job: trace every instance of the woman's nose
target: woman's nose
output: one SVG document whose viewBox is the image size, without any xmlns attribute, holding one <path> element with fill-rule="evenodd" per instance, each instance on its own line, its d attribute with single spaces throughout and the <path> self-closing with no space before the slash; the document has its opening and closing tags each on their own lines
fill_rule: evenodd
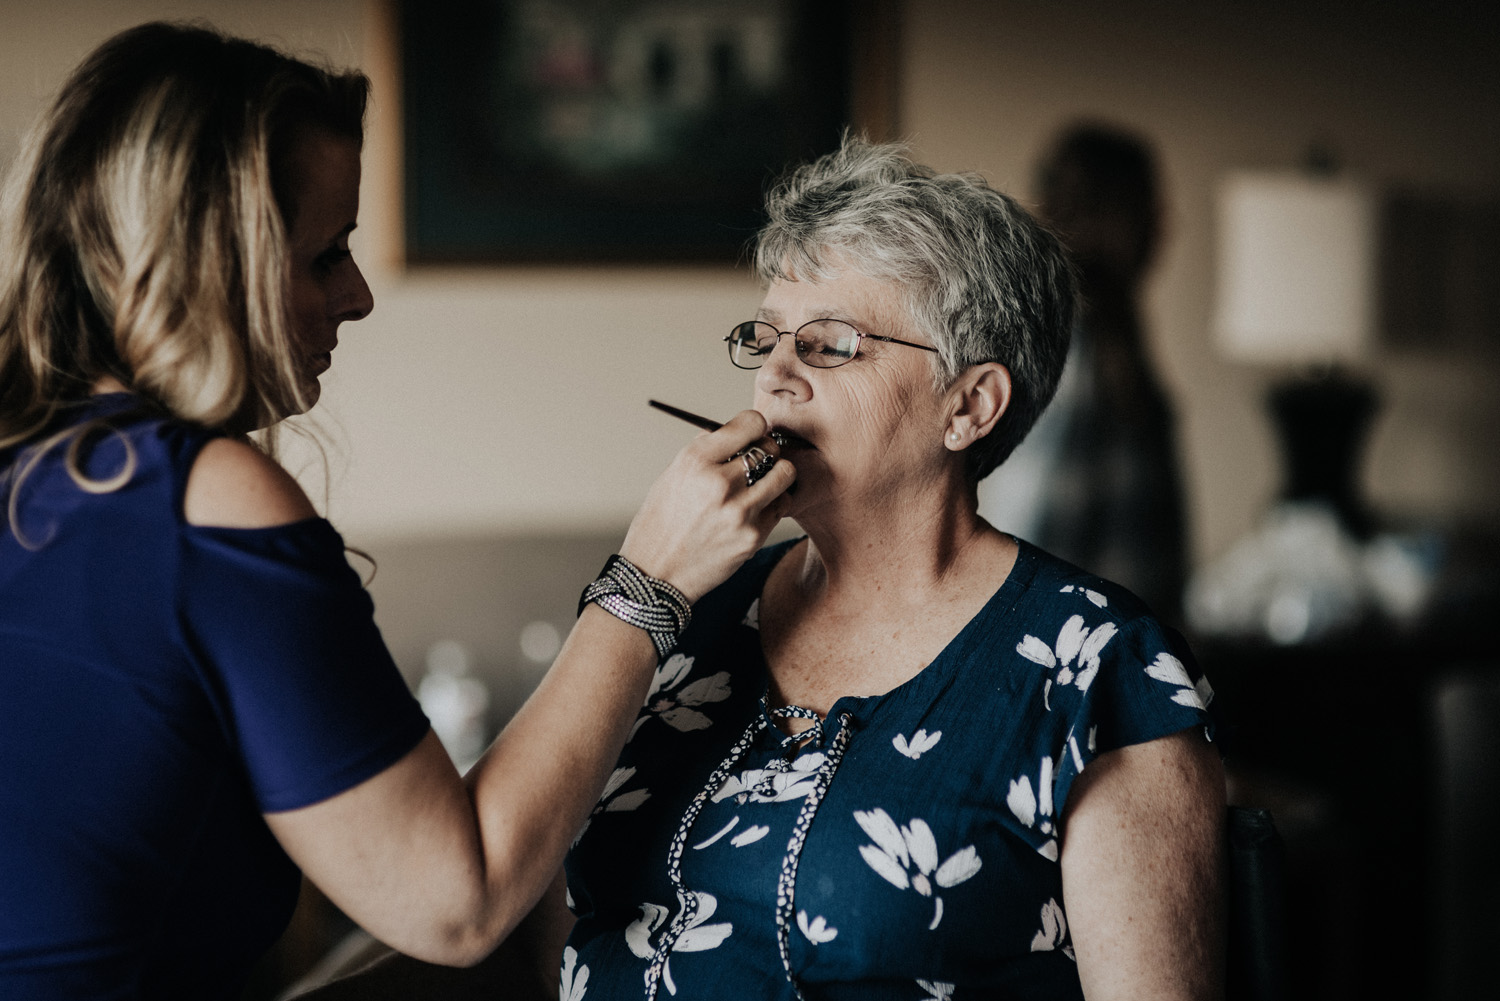
<svg viewBox="0 0 1500 1001">
<path fill-rule="evenodd" d="M 338 318 L 342 321 L 355 321 L 365 318 L 373 309 L 373 294 L 359 267 L 351 259 L 347 286 L 342 290 L 338 302 Z"/>
<path fill-rule="evenodd" d="M 776 345 L 756 374 L 756 387 L 760 392 L 771 393 L 779 389 L 786 389 L 789 384 L 802 381 L 800 369 L 804 366 L 797 355 L 795 334 L 783 333 L 778 339 Z"/>
</svg>

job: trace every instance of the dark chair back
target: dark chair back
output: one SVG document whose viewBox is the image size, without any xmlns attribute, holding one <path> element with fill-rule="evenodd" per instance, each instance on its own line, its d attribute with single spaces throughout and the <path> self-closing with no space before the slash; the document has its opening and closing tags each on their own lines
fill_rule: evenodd
<svg viewBox="0 0 1500 1001">
<path fill-rule="evenodd" d="M 1495 954 L 1500 941 L 1500 854 L 1496 847 L 1500 837 L 1500 664 L 1475 665 L 1447 672 L 1436 687 L 1433 700 L 1434 797 L 1428 865 L 1432 878 L 1430 889 L 1430 996 L 1438 1001 L 1494 996 Z"/>
<path fill-rule="evenodd" d="M 1232 806 L 1228 810 L 1229 865 L 1227 979 L 1227 1001 L 1283 1001 L 1288 997 L 1289 981 L 1287 950 L 1284 847 L 1269 810 Z"/>
</svg>

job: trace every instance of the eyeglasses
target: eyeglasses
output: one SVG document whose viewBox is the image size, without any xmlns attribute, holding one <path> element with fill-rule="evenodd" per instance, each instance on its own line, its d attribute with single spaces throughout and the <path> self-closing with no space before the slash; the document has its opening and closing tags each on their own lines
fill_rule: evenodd
<svg viewBox="0 0 1500 1001">
<path fill-rule="evenodd" d="M 797 356 L 805 363 L 816 368 L 833 368 L 849 362 L 858 354 L 861 343 L 866 339 L 899 344 L 934 352 L 936 348 L 890 337 L 863 333 L 844 321 L 832 319 L 816 319 L 804 324 L 795 331 L 781 331 L 772 324 L 760 321 L 751 321 L 738 324 L 724 339 L 727 343 L 731 362 L 737 367 L 750 370 L 759 369 L 775 348 L 781 336 L 793 335 Z"/>
</svg>

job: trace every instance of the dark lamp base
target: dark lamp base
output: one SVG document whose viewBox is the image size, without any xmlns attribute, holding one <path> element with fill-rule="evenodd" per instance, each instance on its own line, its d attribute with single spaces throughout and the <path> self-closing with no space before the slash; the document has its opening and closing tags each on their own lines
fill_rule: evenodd
<svg viewBox="0 0 1500 1001">
<path fill-rule="evenodd" d="M 1333 509 L 1346 529 L 1357 539 L 1368 540 L 1374 529 L 1373 519 L 1359 492 L 1358 471 L 1371 420 L 1378 409 L 1378 395 L 1370 384 L 1336 369 L 1323 376 L 1280 383 L 1271 389 L 1267 399 L 1280 435 L 1284 468 L 1283 500 L 1304 502 L 1321 501 Z"/>
</svg>

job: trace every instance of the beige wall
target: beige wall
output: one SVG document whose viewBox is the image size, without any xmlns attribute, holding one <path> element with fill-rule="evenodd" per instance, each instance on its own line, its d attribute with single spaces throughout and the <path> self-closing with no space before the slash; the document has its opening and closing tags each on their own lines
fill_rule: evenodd
<svg viewBox="0 0 1500 1001">
<path fill-rule="evenodd" d="M 71 65 L 108 32 L 149 17 L 205 16 L 227 28 L 366 67 L 378 79 L 357 252 L 364 258 L 378 305 L 373 317 L 346 330 L 318 417 L 331 442 L 330 514 L 356 541 L 415 534 L 622 526 L 653 476 L 688 432 L 644 407 L 651 396 L 724 417 L 749 398 L 748 380 L 725 364 L 715 334 L 753 309 L 759 295 L 747 274 L 729 267 L 400 270 L 397 123 L 378 4 L 353 0 L 230 0 L 169 3 L 57 0 L 0 6 L 0 162 L 9 162 L 19 132 Z M 1030 168 L 1053 130 L 1078 114 L 1105 116 L 1136 127 L 1158 139 L 1171 203 L 1170 238 L 1148 302 L 1154 353 L 1179 407 L 1197 554 L 1217 554 L 1250 525 L 1277 487 L 1276 456 L 1259 398 L 1268 376 L 1218 361 L 1208 340 L 1212 242 L 1208 213 L 1214 180 L 1230 167 L 1295 165 L 1313 139 L 1329 142 L 1351 169 L 1370 179 L 1500 195 L 1500 58 L 1482 30 L 1367 11 L 1344 22 L 1329 4 L 1261 3 L 1268 16 L 1200 13 L 1201 4 L 1146 2 L 907 0 L 900 72 L 902 126 L 922 158 L 942 169 L 975 169 L 1006 190 L 1029 196 Z M 1376 373 L 1386 398 L 1365 468 L 1368 491 L 1382 511 L 1423 519 L 1494 519 L 1500 509 L 1500 454 L 1491 425 L 1500 412 L 1500 375 L 1493 360 L 1382 356 Z"/>
<path fill-rule="evenodd" d="M 1211 200 L 1214 180 L 1230 168 L 1295 166 L 1313 140 L 1331 144 L 1350 170 L 1376 183 L 1404 183 L 1500 195 L 1500 53 L 1494 33 L 1453 12 L 1451 23 L 1414 21 L 1389 5 L 1312 3 L 1205 4 L 1058 0 L 1006 4 L 971 0 L 929 0 L 909 5 L 903 120 L 924 155 L 940 169 L 977 169 L 1003 190 L 1027 192 L 1033 165 L 1054 129 L 1077 114 L 1107 116 L 1155 136 L 1166 172 L 1169 240 L 1151 289 L 1149 316 L 1154 353 L 1179 410 L 1199 558 L 1218 553 L 1248 527 L 1279 486 L 1278 456 L 1260 401 L 1267 374 L 1225 364 L 1214 356 L 1208 335 L 1212 277 Z M 1496 364 L 1383 355 L 1375 373 L 1385 398 L 1364 471 L 1369 496 L 1382 511 L 1425 518 L 1495 518 L 1500 506 L 1500 456 L 1494 424 L 1500 413 Z"/>
</svg>

